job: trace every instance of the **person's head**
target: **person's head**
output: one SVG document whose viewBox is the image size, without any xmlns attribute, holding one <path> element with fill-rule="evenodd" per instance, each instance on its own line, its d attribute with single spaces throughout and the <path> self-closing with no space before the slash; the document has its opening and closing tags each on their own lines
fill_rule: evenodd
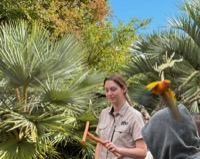
<svg viewBox="0 0 200 159">
<path fill-rule="evenodd" d="M 128 92 L 127 87 L 127 85 L 125 81 L 121 75 L 117 74 L 114 74 L 110 76 L 105 78 L 104 81 L 103 86 L 105 90 L 105 93 L 107 98 L 112 104 L 116 104 L 122 101 L 128 101 L 129 104 L 131 104 L 131 101 L 128 95 L 127 90 Z"/>
</svg>

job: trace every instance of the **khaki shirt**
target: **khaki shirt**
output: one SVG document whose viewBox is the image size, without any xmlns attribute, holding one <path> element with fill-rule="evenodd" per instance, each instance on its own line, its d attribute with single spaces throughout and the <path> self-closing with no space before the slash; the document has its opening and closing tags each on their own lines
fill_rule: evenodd
<svg viewBox="0 0 200 159">
<path fill-rule="evenodd" d="M 101 113 L 99 118 L 99 122 L 96 131 L 97 135 L 103 140 L 107 140 L 111 141 L 116 145 L 119 147 L 130 148 L 134 148 L 135 146 L 135 142 L 137 139 L 141 139 L 142 137 L 141 131 L 144 126 L 144 123 L 143 118 L 141 113 L 132 107 L 126 102 L 119 112 L 119 113 L 115 114 L 113 113 L 113 109 L 112 107 L 108 107 L 104 109 Z M 101 145 L 100 155 L 100 159 L 133 159 L 133 158 L 122 156 L 116 157 L 103 146 Z"/>
</svg>

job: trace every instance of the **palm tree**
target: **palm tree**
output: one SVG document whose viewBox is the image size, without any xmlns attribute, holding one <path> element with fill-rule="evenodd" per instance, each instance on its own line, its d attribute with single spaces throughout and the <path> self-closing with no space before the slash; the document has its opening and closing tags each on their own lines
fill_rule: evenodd
<svg viewBox="0 0 200 159">
<path fill-rule="evenodd" d="M 59 41 L 50 39 L 48 33 L 45 29 L 40 27 L 38 23 L 35 23 L 30 27 L 26 21 L 18 21 L 1 24 L 0 29 L 0 119 L 0 158 L 7 159 L 24 159 L 67 158 L 76 158 L 77 156 L 83 158 L 93 158 L 93 153 L 94 147 L 91 141 L 84 145 L 81 144 L 82 133 L 84 128 L 84 123 L 81 118 L 88 108 L 88 101 L 92 95 L 91 93 L 101 80 L 101 74 L 97 73 L 92 73 L 83 65 L 82 55 L 84 52 L 82 45 L 73 35 L 67 35 Z M 72 153 L 70 149 L 66 149 L 71 145 L 76 146 L 77 150 Z"/>
<path fill-rule="evenodd" d="M 200 6 L 199 1 L 196 0 L 192 1 L 186 1 L 182 4 L 178 4 L 181 12 L 182 13 L 170 19 L 168 27 L 160 31 L 154 31 L 152 34 L 144 36 L 143 38 L 136 41 L 133 46 L 133 54 L 132 63 L 128 65 L 125 71 L 131 79 L 139 79 L 139 83 L 141 84 L 142 88 L 147 84 L 153 81 L 162 79 L 163 78 L 172 80 L 172 88 L 175 92 L 178 101 L 184 104 L 192 111 L 199 111 L 200 107 L 200 40 L 199 42 L 200 36 L 200 14 L 199 16 Z M 149 105 L 142 97 L 135 97 L 135 99 Z M 156 109 L 159 104 L 157 102 L 152 109 Z"/>
</svg>

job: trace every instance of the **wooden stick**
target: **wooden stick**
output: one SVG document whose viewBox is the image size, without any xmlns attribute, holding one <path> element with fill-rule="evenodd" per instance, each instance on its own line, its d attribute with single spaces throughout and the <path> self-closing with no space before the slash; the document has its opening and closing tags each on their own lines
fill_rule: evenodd
<svg viewBox="0 0 200 159">
<path fill-rule="evenodd" d="M 82 139 L 82 143 L 84 144 L 86 140 L 87 135 L 88 136 L 94 141 L 97 143 L 99 143 L 103 145 L 105 148 L 106 146 L 106 145 L 104 141 L 99 138 L 95 136 L 87 130 L 89 130 L 89 121 L 87 121 L 86 124 L 84 132 Z M 117 157 L 120 155 L 116 152 L 111 152 Z"/>
<path fill-rule="evenodd" d="M 87 132 L 87 135 L 94 141 L 101 144 L 105 147 L 106 147 L 106 145 L 104 141 L 99 138 L 94 136 L 94 135 L 89 132 Z M 116 152 L 111 152 L 117 157 L 120 155 Z"/>
<path fill-rule="evenodd" d="M 89 127 L 89 121 L 87 121 L 86 124 L 84 132 L 82 139 L 82 143 L 84 144 L 86 140 L 87 135 Z"/>
</svg>

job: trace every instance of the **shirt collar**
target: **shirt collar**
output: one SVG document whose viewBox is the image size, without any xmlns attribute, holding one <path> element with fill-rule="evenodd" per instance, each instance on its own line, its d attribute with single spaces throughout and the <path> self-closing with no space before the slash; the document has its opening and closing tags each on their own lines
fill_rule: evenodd
<svg viewBox="0 0 200 159">
<path fill-rule="evenodd" d="M 128 107 L 130 106 L 128 102 L 126 101 L 125 103 L 120 110 L 118 114 L 122 116 L 124 116 L 125 113 Z M 114 109 L 111 105 L 111 107 L 109 113 L 109 114 L 113 115 Z"/>
</svg>

